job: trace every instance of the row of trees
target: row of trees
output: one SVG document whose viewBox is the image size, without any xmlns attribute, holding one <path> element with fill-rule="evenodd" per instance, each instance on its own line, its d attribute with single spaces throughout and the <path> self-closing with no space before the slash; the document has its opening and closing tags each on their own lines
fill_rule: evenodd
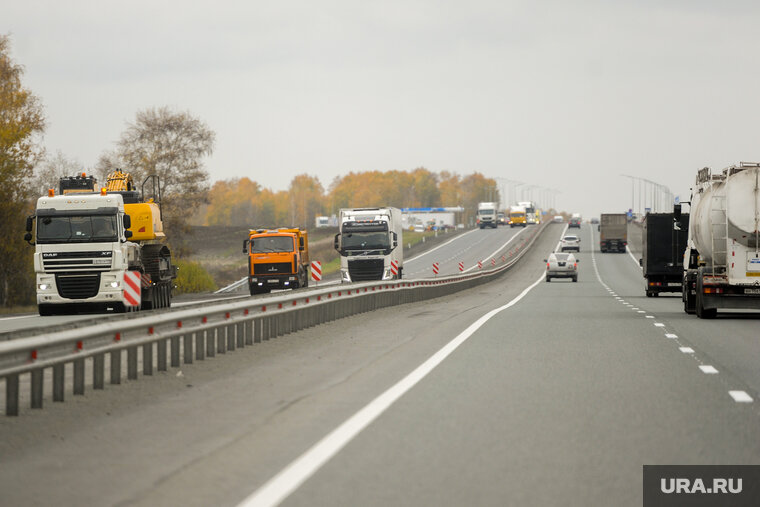
<svg viewBox="0 0 760 507">
<path fill-rule="evenodd" d="M 435 173 L 423 168 L 418 168 L 412 171 L 380 171 L 354 172 L 335 178 L 326 191 L 317 177 L 304 174 L 295 176 L 286 191 L 273 191 L 248 178 L 235 179 L 216 182 L 209 192 L 209 205 L 194 218 L 197 222 L 206 225 L 226 225 L 260 227 L 269 227 L 287 225 L 311 227 L 316 216 L 332 214 L 345 207 L 372 207 L 377 206 L 418 207 L 463 206 L 465 210 L 462 220 L 467 221 L 474 216 L 478 202 L 499 199 L 496 181 L 477 172 L 464 176 L 449 172 Z"/>
</svg>

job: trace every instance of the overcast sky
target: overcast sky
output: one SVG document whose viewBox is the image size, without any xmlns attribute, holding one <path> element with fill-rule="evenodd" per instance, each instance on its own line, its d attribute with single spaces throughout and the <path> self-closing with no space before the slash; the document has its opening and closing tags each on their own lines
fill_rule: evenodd
<svg viewBox="0 0 760 507">
<path fill-rule="evenodd" d="M 590 216 L 631 207 L 631 183 L 621 173 L 658 182 L 686 199 L 698 167 L 719 169 L 742 160 L 760 160 L 760 2 L 691 0 L 521 1 L 226 1 L 29 1 L 3 4 L 0 33 L 11 33 L 15 60 L 26 67 L 25 84 L 43 100 L 49 123 L 44 145 L 51 154 L 59 150 L 90 168 L 115 141 L 138 110 L 163 105 L 190 112 L 205 121 L 217 134 L 216 152 L 205 162 L 213 180 L 246 176 L 276 190 L 286 188 L 296 173 L 316 174 L 326 188 L 334 178 L 350 171 L 410 169 L 421 166 L 433 171 L 473 172 L 558 190 L 556 207 Z"/>
</svg>

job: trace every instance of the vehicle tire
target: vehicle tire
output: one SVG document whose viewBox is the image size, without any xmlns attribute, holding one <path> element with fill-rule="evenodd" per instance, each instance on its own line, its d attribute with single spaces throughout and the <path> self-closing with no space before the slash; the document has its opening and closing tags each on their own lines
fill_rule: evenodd
<svg viewBox="0 0 760 507">
<path fill-rule="evenodd" d="M 577 283 L 578 279 L 576 275 L 575 277 L 573 277 L 572 281 Z"/>
<path fill-rule="evenodd" d="M 682 298 L 684 305 L 684 312 L 688 314 L 695 314 L 695 296 L 691 295 L 690 291 L 691 292 L 688 281 L 682 281 Z"/>
<path fill-rule="evenodd" d="M 43 304 L 39 304 L 41 305 L 38 305 L 38 312 L 40 316 L 48 316 L 55 315 L 54 309 L 53 309 L 52 305 Z"/>
<path fill-rule="evenodd" d="M 698 276 L 697 283 L 696 297 L 695 308 L 697 317 L 701 319 L 712 319 L 716 317 L 717 313 L 717 309 L 712 308 L 708 309 L 704 308 L 703 293 L 703 289 L 701 281 L 702 277 L 701 271 Z"/>
<path fill-rule="evenodd" d="M 646 291 L 646 297 L 652 297 L 652 292 L 650 291 Z"/>
<path fill-rule="evenodd" d="M 551 277 L 547 276 L 546 277 L 546 281 L 547 283 L 551 281 Z"/>
</svg>

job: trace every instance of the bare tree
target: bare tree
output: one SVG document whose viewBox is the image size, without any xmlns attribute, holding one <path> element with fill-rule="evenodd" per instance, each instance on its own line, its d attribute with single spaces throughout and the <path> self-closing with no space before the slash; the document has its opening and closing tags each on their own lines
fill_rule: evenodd
<svg viewBox="0 0 760 507">
<path fill-rule="evenodd" d="M 53 157 L 46 157 L 39 166 L 34 169 L 34 176 L 30 188 L 34 195 L 44 195 L 49 188 L 57 188 L 60 178 L 68 176 L 73 176 L 85 171 L 81 163 L 75 159 L 71 159 L 65 156 L 59 149 Z"/>
<path fill-rule="evenodd" d="M 186 112 L 175 112 L 166 107 L 157 109 L 153 108 L 138 112 L 134 123 L 129 123 L 117 144 L 116 152 L 103 154 L 96 167 L 99 172 L 117 167 L 132 174 L 138 190 L 146 177 L 153 175 L 159 176 L 162 188 L 162 205 L 166 233 L 175 250 L 181 255 L 188 249 L 182 237 L 189 231 L 188 218 L 197 207 L 208 202 L 209 176 L 203 164 L 203 158 L 212 154 L 216 135 L 205 123 Z"/>
</svg>

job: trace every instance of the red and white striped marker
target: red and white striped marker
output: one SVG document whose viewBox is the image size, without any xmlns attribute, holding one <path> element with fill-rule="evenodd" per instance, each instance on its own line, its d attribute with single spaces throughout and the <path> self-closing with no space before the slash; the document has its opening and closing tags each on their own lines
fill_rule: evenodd
<svg viewBox="0 0 760 507">
<path fill-rule="evenodd" d="M 495 258 L 492 258 L 491 261 L 491 265 L 494 266 L 496 265 L 496 261 Z"/>
<path fill-rule="evenodd" d="M 396 260 L 392 260 L 390 265 L 391 273 L 392 275 L 397 276 L 398 274 L 398 261 Z"/>
<path fill-rule="evenodd" d="M 460 273 L 461 272 L 465 271 L 464 270 L 464 264 L 463 262 L 459 262 L 458 265 Z"/>
<path fill-rule="evenodd" d="M 437 275 L 439 272 L 439 264 L 438 262 L 434 262 L 432 265 L 432 267 L 434 275 Z"/>
<path fill-rule="evenodd" d="M 317 261 L 312 261 L 311 264 L 311 276 L 314 281 L 317 282 L 322 280 L 322 277 L 321 262 Z"/>
<path fill-rule="evenodd" d="M 502 262 L 506 262 L 506 257 L 507 256 L 503 255 L 501 257 Z"/>
<path fill-rule="evenodd" d="M 135 307 L 140 305 L 141 301 L 141 280 L 142 276 L 139 271 L 128 271 L 124 273 L 124 282 L 123 293 L 124 303 L 126 306 Z"/>
<path fill-rule="evenodd" d="M 479 260 L 477 264 L 478 264 L 478 268 L 481 269 L 482 269 L 482 261 Z"/>
</svg>

